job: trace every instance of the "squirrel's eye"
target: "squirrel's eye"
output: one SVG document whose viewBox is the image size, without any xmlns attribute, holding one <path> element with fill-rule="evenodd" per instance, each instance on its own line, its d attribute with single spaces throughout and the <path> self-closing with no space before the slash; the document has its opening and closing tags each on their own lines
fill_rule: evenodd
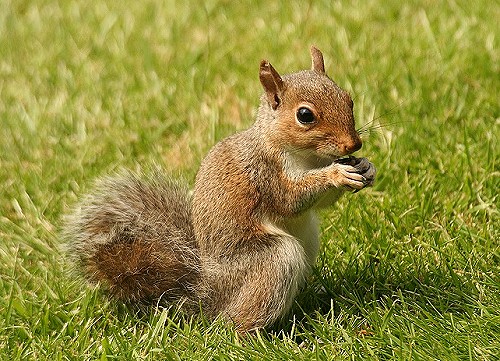
<svg viewBox="0 0 500 361">
<path fill-rule="evenodd" d="M 312 111 L 306 107 L 302 107 L 297 110 L 297 120 L 302 124 L 310 124 L 314 122 L 315 121 L 315 117 Z"/>
</svg>

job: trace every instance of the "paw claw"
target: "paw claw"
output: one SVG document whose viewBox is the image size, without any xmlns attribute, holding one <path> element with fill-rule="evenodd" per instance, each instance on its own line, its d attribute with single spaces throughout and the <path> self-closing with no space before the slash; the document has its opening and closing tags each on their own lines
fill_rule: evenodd
<svg viewBox="0 0 500 361">
<path fill-rule="evenodd" d="M 374 181 L 376 170 L 372 163 L 365 158 L 353 158 L 354 159 L 349 158 L 349 162 L 338 162 L 333 165 L 336 170 L 335 181 L 336 186 L 345 188 L 356 192 L 365 187 L 372 185 Z"/>
</svg>

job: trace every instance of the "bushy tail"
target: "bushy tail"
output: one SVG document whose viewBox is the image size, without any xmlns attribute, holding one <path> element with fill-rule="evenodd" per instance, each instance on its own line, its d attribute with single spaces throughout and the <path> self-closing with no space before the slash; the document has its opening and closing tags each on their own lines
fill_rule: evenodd
<svg viewBox="0 0 500 361">
<path fill-rule="evenodd" d="M 191 218 L 190 198 L 185 187 L 162 176 L 160 171 L 155 171 L 150 175 L 144 176 L 129 172 L 101 179 L 90 194 L 84 198 L 76 211 L 67 220 L 64 234 L 67 241 L 69 254 L 90 280 L 104 284 L 115 297 L 130 301 L 136 301 L 160 298 L 168 300 L 174 300 L 186 297 L 193 300 L 195 286 L 199 277 L 199 259 L 195 241 Z"/>
</svg>

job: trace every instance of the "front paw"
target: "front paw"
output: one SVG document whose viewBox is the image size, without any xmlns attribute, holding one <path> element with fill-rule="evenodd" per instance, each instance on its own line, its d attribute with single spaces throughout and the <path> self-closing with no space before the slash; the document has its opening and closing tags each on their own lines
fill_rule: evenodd
<svg viewBox="0 0 500 361">
<path fill-rule="evenodd" d="M 357 191 L 365 187 L 373 185 L 376 173 L 376 169 L 374 165 L 365 158 L 356 158 L 352 156 L 348 158 L 340 159 L 334 163 L 339 173 L 339 181 L 337 186 L 344 186 L 342 187 L 353 189 Z"/>
<path fill-rule="evenodd" d="M 364 184 L 365 188 L 367 186 L 372 186 L 375 180 L 376 173 L 376 169 L 374 165 L 365 158 L 356 158 L 356 163 L 354 166 L 358 171 L 365 179 Z"/>
<path fill-rule="evenodd" d="M 335 163 L 331 166 L 333 171 L 331 174 L 331 180 L 334 187 L 339 188 L 343 188 L 353 190 L 359 190 L 365 187 L 366 178 L 364 177 L 356 167 L 351 165 L 338 163 Z"/>
</svg>

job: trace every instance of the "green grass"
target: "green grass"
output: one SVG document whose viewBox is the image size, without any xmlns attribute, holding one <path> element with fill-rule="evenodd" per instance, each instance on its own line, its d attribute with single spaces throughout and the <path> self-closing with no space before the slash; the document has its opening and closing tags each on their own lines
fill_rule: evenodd
<svg viewBox="0 0 500 361">
<path fill-rule="evenodd" d="M 499 6 L 497 1 L 380 1 L 329 2 L 207 1 L 203 4 L 177 1 L 101 1 L 3 0 L 0 4 L 0 360 L 117 359 L 312 359 L 498 360 L 500 356 L 500 240 L 498 201 L 500 185 L 499 157 Z M 289 318 L 273 329 L 243 340 L 221 322 L 210 323 L 200 318 L 187 319 L 173 310 L 135 311 L 109 301 L 101 291 L 90 288 L 67 272 L 59 234 L 62 218 L 97 177 L 119 168 L 157 162 L 192 182 L 202 157 L 216 141 L 251 124 L 261 90 L 257 74 L 259 61 L 265 57 L 282 73 L 310 67 L 308 48 L 313 43 L 324 51 L 328 73 L 354 96 L 358 127 L 369 124 L 361 154 L 376 164 L 379 173 L 375 187 L 343 198 L 338 205 L 323 214 L 322 248 L 314 273 L 296 302 Z"/>
</svg>

